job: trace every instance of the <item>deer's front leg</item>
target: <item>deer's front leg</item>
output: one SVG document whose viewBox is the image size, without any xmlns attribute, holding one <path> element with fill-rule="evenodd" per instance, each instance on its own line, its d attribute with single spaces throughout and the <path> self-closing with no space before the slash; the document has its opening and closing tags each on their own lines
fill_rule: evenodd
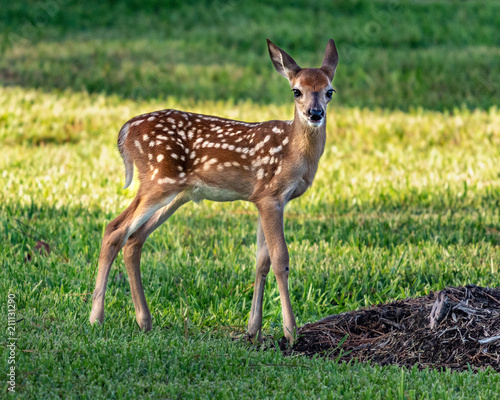
<svg viewBox="0 0 500 400">
<path fill-rule="evenodd" d="M 262 315 L 263 297 L 267 275 L 270 269 L 271 261 L 263 230 L 260 215 L 259 217 L 257 232 L 257 253 L 256 276 L 252 304 L 248 326 L 248 333 L 251 339 L 255 338 L 259 341 L 262 341 L 261 328 L 262 330 Z"/>
<path fill-rule="evenodd" d="M 275 199 L 264 199 L 257 204 L 261 220 L 262 227 L 269 252 L 270 258 L 274 273 L 276 277 L 279 290 L 282 309 L 284 336 L 288 339 L 289 343 L 293 343 L 295 334 L 297 333 L 297 327 L 291 304 L 288 285 L 289 265 L 289 256 L 284 235 L 283 220 L 285 203 Z"/>
</svg>

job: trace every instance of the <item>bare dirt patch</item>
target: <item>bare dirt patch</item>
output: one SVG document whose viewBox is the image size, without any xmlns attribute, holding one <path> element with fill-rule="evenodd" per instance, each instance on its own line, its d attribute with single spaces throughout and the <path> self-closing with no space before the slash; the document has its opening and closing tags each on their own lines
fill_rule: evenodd
<svg viewBox="0 0 500 400">
<path fill-rule="evenodd" d="M 470 285 L 463 287 L 449 287 L 437 292 L 415 299 L 411 298 L 356 311 L 329 316 L 315 323 L 307 324 L 299 329 L 299 337 L 292 348 L 287 348 L 283 340 L 280 345 L 285 354 L 301 353 L 310 356 L 317 354 L 342 361 L 356 360 L 384 365 L 393 364 L 410 367 L 442 369 L 447 368 L 458 371 L 470 370 L 474 371 L 483 370 L 489 367 L 500 372 L 500 289 L 487 288 Z"/>
</svg>

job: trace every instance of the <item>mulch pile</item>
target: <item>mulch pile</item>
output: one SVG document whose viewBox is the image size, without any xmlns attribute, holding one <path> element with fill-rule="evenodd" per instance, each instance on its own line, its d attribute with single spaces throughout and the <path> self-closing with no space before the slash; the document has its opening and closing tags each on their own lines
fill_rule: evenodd
<svg viewBox="0 0 500 400">
<path fill-rule="evenodd" d="M 299 337 L 292 348 L 287 348 L 284 342 L 280 343 L 282 350 L 289 355 L 299 353 L 311 356 L 318 354 L 341 361 L 357 360 L 363 362 L 368 361 L 382 365 L 394 364 L 410 367 L 442 369 L 447 368 L 458 371 L 470 370 L 477 371 L 490 367 L 500 372 L 500 289 L 494 289 L 468 285 L 464 287 L 449 287 L 423 297 L 398 301 L 352 312 L 329 316 L 315 323 L 308 324 L 299 329 Z"/>
</svg>

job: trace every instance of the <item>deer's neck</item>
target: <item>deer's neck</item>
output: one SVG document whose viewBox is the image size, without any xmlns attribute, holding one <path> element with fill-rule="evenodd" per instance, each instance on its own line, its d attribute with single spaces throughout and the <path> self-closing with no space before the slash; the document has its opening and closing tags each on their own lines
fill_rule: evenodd
<svg viewBox="0 0 500 400">
<path fill-rule="evenodd" d="M 326 139 L 326 115 L 321 126 L 317 127 L 310 126 L 302 115 L 295 108 L 295 116 L 290 128 L 290 138 L 291 148 L 293 148 L 297 155 L 299 155 L 306 164 L 317 165 L 320 158 L 324 151 Z"/>
</svg>

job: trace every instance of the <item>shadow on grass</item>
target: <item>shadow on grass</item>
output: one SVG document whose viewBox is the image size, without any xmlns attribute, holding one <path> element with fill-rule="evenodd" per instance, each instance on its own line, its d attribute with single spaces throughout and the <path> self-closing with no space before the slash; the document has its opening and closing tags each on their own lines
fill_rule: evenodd
<svg viewBox="0 0 500 400">
<path fill-rule="evenodd" d="M 234 1 L 209 3 L 192 1 L 184 3 L 148 1 L 140 5 L 134 0 L 128 0 L 116 5 L 95 1 L 87 2 L 84 8 L 77 2 L 52 2 L 53 10 L 42 7 L 24 7 L 16 2 L 5 8 L 6 18 L 0 25 L 4 27 L 3 53 L 0 59 L 0 82 L 5 85 L 17 85 L 48 90 L 70 90 L 112 94 L 135 99 L 172 97 L 196 101 L 251 101 L 264 104 L 292 102 L 287 85 L 274 70 L 268 57 L 264 38 L 269 37 L 286 50 L 302 65 L 319 66 L 329 36 L 336 38 L 341 63 L 334 83 L 339 92 L 336 101 L 345 106 L 379 107 L 407 109 L 421 106 L 428 109 L 453 109 L 459 106 L 488 108 L 498 103 L 500 87 L 495 71 L 500 61 L 496 31 L 500 11 L 498 5 L 469 2 L 460 5 L 432 2 L 424 4 L 347 1 L 336 2 L 334 12 L 322 13 L 320 22 L 317 16 L 322 9 L 332 7 L 329 2 L 314 4 L 303 2 L 291 4 L 278 1 L 259 4 Z M 468 15 L 474 15 L 477 21 L 471 25 Z"/>
<path fill-rule="evenodd" d="M 468 207 L 452 209 L 439 209 L 405 206 L 396 211 L 392 205 L 385 210 L 382 206 L 376 211 L 360 211 L 340 210 L 334 215 L 285 213 L 285 235 L 289 245 L 306 241 L 312 244 L 322 242 L 360 248 L 368 247 L 393 249 L 398 246 L 410 244 L 423 246 L 434 244 L 444 247 L 453 246 L 465 246 L 485 244 L 496 246 L 500 245 L 500 227 L 490 217 L 497 214 L 493 203 L 490 213 L 483 208 L 480 213 Z M 82 207 L 55 207 L 43 205 L 22 206 L 7 204 L 0 222 L 4 237 L 8 238 L 11 247 L 21 249 L 33 248 L 38 240 L 46 242 L 63 258 L 69 259 L 76 254 L 83 255 L 90 261 L 97 256 L 105 224 L 115 218 L 119 213 L 105 213 L 98 209 L 89 209 Z M 257 218 L 257 211 L 215 211 L 188 203 L 150 237 L 148 243 L 152 244 L 150 251 L 177 250 L 185 247 L 195 256 L 212 253 L 212 249 L 217 248 L 217 253 L 224 254 L 238 248 L 255 245 Z"/>
</svg>

